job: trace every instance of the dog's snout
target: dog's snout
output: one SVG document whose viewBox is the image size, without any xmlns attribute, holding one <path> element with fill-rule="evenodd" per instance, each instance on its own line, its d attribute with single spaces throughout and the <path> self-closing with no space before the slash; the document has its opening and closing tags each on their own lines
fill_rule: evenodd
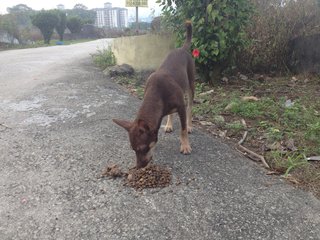
<svg viewBox="0 0 320 240">
<path fill-rule="evenodd" d="M 144 155 L 136 153 L 136 157 L 137 157 L 136 161 L 136 165 L 137 169 L 142 168 L 148 165 L 148 164 L 152 159 L 152 155 Z"/>
</svg>

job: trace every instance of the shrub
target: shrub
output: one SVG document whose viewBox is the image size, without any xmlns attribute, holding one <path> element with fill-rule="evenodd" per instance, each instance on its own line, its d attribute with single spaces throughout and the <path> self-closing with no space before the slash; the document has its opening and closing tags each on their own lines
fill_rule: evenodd
<svg viewBox="0 0 320 240">
<path fill-rule="evenodd" d="M 247 44 L 245 30 L 246 23 L 248 24 L 251 11 L 251 5 L 248 0 L 203 0 L 199 1 L 191 0 L 157 0 L 163 7 L 164 20 L 167 25 L 172 28 L 175 33 L 177 33 L 178 44 L 181 45 L 185 38 L 184 35 L 185 29 L 180 25 L 190 18 L 193 24 L 194 34 L 191 47 L 199 49 L 200 55 L 196 60 L 196 64 L 201 75 L 204 80 L 208 82 L 218 79 L 221 72 L 235 61 L 236 53 Z"/>
</svg>

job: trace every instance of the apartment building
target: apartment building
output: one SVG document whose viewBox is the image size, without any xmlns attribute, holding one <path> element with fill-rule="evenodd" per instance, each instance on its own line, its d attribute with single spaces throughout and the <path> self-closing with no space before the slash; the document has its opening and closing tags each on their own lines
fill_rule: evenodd
<svg viewBox="0 0 320 240">
<path fill-rule="evenodd" d="M 114 28 L 123 28 L 128 27 L 128 10 L 125 8 L 112 7 L 111 3 L 108 2 L 104 4 L 104 8 L 101 8 L 93 9 L 97 12 L 95 24 L 97 27 Z"/>
</svg>

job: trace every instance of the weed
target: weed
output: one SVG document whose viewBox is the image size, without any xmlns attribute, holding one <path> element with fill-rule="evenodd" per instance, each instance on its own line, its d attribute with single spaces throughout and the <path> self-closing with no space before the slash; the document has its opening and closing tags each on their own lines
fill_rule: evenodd
<svg viewBox="0 0 320 240">
<path fill-rule="evenodd" d="M 195 90 L 196 94 L 197 94 L 201 93 L 205 91 L 206 85 L 205 83 L 197 83 L 196 81 L 195 86 Z"/>
<path fill-rule="evenodd" d="M 144 95 L 144 88 L 139 86 L 136 88 L 136 93 L 138 97 L 138 98 L 142 99 Z"/>
<path fill-rule="evenodd" d="M 232 137 L 238 136 L 245 127 L 244 126 L 239 120 L 238 120 L 228 123 L 225 124 L 224 128 L 228 130 L 227 132 L 229 137 L 234 136 Z"/>
<path fill-rule="evenodd" d="M 317 121 L 317 122 L 310 124 L 307 125 L 307 130 L 305 134 L 305 138 L 311 141 L 318 143 L 320 143 L 320 121 Z"/>
<path fill-rule="evenodd" d="M 288 156 L 287 163 L 287 169 L 284 175 L 286 177 L 288 176 L 289 172 L 298 167 L 300 167 L 308 164 L 307 160 L 305 155 L 297 154 L 293 154 L 292 156 Z"/>
<path fill-rule="evenodd" d="M 96 54 L 92 55 L 94 63 L 100 68 L 103 69 L 107 68 L 107 67 L 116 65 L 116 59 L 114 54 L 111 49 L 111 47 L 106 48 L 102 49 L 103 50 L 98 49 Z"/>
<path fill-rule="evenodd" d="M 234 131 L 235 132 L 239 132 L 244 129 L 244 128 L 243 124 L 239 121 L 235 121 L 231 123 L 228 123 L 226 124 L 226 128 Z"/>
<path fill-rule="evenodd" d="M 254 102 L 242 101 L 239 100 L 234 102 L 230 105 L 231 107 L 230 111 L 235 114 L 237 114 L 243 117 L 247 117 L 252 119 L 262 115 L 261 109 L 260 108 L 258 102 Z"/>
<path fill-rule="evenodd" d="M 292 171 L 297 168 L 298 168 L 309 165 L 305 155 L 300 153 L 289 153 L 285 155 L 284 155 L 277 151 L 273 151 L 272 154 L 275 166 L 273 166 L 277 169 L 283 169 L 284 171 L 284 176 L 287 177 L 291 171 Z"/>
<path fill-rule="evenodd" d="M 121 76 L 117 77 L 115 81 L 118 83 L 118 84 L 127 86 L 128 85 L 132 85 L 132 79 L 124 76 Z"/>
<path fill-rule="evenodd" d="M 267 134 L 266 132 L 267 137 L 270 142 L 280 141 L 283 137 L 283 132 L 282 132 L 278 129 L 279 128 L 271 127 L 267 129 Z"/>
<path fill-rule="evenodd" d="M 258 127 L 263 130 L 265 130 L 269 128 L 270 127 L 271 127 L 270 123 L 267 121 L 261 121 L 258 123 Z"/>
</svg>

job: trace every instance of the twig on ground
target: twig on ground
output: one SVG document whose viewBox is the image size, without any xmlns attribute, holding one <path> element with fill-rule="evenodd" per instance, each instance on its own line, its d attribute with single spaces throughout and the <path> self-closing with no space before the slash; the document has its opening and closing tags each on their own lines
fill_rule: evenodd
<svg viewBox="0 0 320 240">
<path fill-rule="evenodd" d="M 244 127 L 247 128 L 247 125 L 244 119 L 241 119 L 241 122 Z"/>
<path fill-rule="evenodd" d="M 241 145 L 242 145 L 246 138 L 248 133 L 248 131 L 245 131 L 242 138 L 239 140 L 238 144 Z M 247 128 L 247 125 L 244 119 L 241 119 L 241 124 L 245 127 L 243 128 Z"/>
<path fill-rule="evenodd" d="M 270 168 L 268 164 L 266 162 L 263 156 L 260 155 L 250 150 L 243 146 L 238 144 L 238 147 L 243 151 L 254 157 L 258 158 L 266 168 Z"/>
<path fill-rule="evenodd" d="M 246 138 L 248 133 L 248 131 L 245 131 L 242 138 L 238 141 L 238 145 L 242 145 Z"/>
</svg>

